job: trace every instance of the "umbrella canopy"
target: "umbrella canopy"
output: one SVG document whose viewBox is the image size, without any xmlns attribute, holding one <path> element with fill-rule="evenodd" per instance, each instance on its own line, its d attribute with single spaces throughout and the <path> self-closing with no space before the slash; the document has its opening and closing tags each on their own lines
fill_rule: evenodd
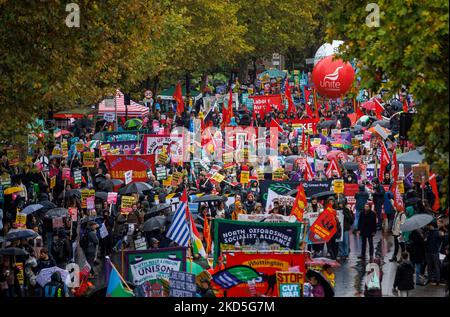
<svg viewBox="0 0 450 317">
<path fill-rule="evenodd" d="M 37 202 L 41 205 L 44 206 L 43 208 L 39 210 L 39 213 L 48 211 L 49 210 L 57 207 L 54 203 L 47 200 Z"/>
<path fill-rule="evenodd" d="M 70 278 L 70 275 L 68 271 L 60 268 L 56 266 L 48 268 L 46 268 L 42 269 L 39 273 L 36 278 L 36 282 L 43 287 L 48 283 L 51 281 L 51 277 L 54 272 L 60 272 L 62 281 L 67 284 Z"/>
<path fill-rule="evenodd" d="M 8 247 L 10 248 L 0 249 L 0 255 L 18 256 L 27 255 L 28 255 L 28 252 L 23 249 L 14 247 Z"/>
<path fill-rule="evenodd" d="M 149 213 L 157 213 L 161 211 L 171 207 L 171 205 L 166 203 L 162 203 L 164 204 L 159 204 L 155 206 L 154 206 L 150 209 Z"/>
<path fill-rule="evenodd" d="M 69 190 L 64 191 L 57 197 L 60 199 L 72 198 L 76 198 L 81 199 L 81 191 L 78 189 L 71 189 Z"/>
<path fill-rule="evenodd" d="M 143 227 L 143 231 L 146 232 L 147 232 L 162 228 L 165 226 L 166 222 L 166 217 L 164 216 L 157 216 L 149 219 L 144 223 Z"/>
<path fill-rule="evenodd" d="M 20 187 L 10 187 L 4 190 L 4 194 L 7 195 L 13 194 L 19 192 L 21 192 L 23 189 Z"/>
<path fill-rule="evenodd" d="M 194 198 L 193 203 L 207 202 L 216 201 L 221 201 L 225 202 L 227 199 L 227 197 L 226 196 L 210 195 L 206 195 L 202 196 Z"/>
<path fill-rule="evenodd" d="M 186 272 L 188 272 L 197 275 L 203 272 L 204 269 L 198 264 L 194 262 L 191 260 L 187 260 L 186 263 Z"/>
<path fill-rule="evenodd" d="M 98 189 L 105 192 L 112 192 L 115 186 L 113 181 L 111 180 L 102 179 L 98 184 Z"/>
<path fill-rule="evenodd" d="M 337 122 L 336 120 L 327 120 L 322 122 L 321 122 L 317 124 L 317 129 L 332 128 L 334 128 L 336 126 Z"/>
<path fill-rule="evenodd" d="M 311 197 L 314 197 L 318 199 L 319 200 L 324 200 L 330 197 L 333 197 L 337 194 L 333 191 L 325 191 L 317 194 L 315 194 Z"/>
<path fill-rule="evenodd" d="M 65 217 L 69 216 L 68 209 L 64 208 L 55 208 L 46 212 L 45 217 L 48 218 L 52 219 L 55 218 Z"/>
<path fill-rule="evenodd" d="M 107 199 L 108 193 L 106 192 L 95 192 L 95 197 L 106 201 Z"/>
<path fill-rule="evenodd" d="M 87 224 L 89 222 L 95 222 L 100 225 L 103 221 L 103 217 L 101 216 L 89 216 L 84 218 L 80 221 L 81 226 L 82 225 Z"/>
<path fill-rule="evenodd" d="M 9 241 L 20 240 L 22 239 L 35 238 L 39 235 L 38 234 L 32 230 L 28 229 L 13 229 L 9 230 L 6 236 L 6 240 Z"/>
<path fill-rule="evenodd" d="M 123 181 L 119 179 L 112 179 L 111 181 L 113 184 L 115 186 L 124 184 L 124 181 Z"/>
<path fill-rule="evenodd" d="M 142 126 L 142 120 L 137 118 L 133 118 L 125 122 L 124 127 L 125 129 L 130 130 L 139 130 Z"/>
<path fill-rule="evenodd" d="M 359 166 L 358 163 L 354 162 L 344 162 L 343 165 L 344 169 L 351 170 L 358 170 Z"/>
<path fill-rule="evenodd" d="M 397 162 L 399 163 L 411 165 L 414 164 L 418 164 L 423 162 L 425 158 L 424 154 L 418 149 L 404 153 L 401 154 L 397 156 Z"/>
<path fill-rule="evenodd" d="M 341 159 L 345 161 L 348 161 L 349 157 L 348 156 L 345 152 L 338 150 L 333 150 L 329 152 L 328 152 L 326 156 L 328 160 L 339 159 Z"/>
<path fill-rule="evenodd" d="M 425 226 L 434 220 L 434 216 L 427 214 L 416 214 L 409 218 L 402 224 L 400 228 L 403 232 L 407 232 L 415 230 L 421 228 Z"/>
<path fill-rule="evenodd" d="M 54 133 L 54 137 L 57 138 L 61 137 L 62 135 L 66 135 L 70 134 L 70 131 L 66 130 L 59 130 L 55 132 Z"/>
<path fill-rule="evenodd" d="M 27 215 L 31 214 L 43 208 L 44 206 L 41 204 L 33 204 L 24 208 L 21 212 Z"/>
<path fill-rule="evenodd" d="M 341 264 L 337 261 L 329 258 L 323 257 L 319 257 L 317 258 L 313 258 L 306 261 L 305 264 L 311 266 L 322 266 L 326 264 L 331 266 L 332 267 L 339 267 L 340 265 Z"/>
<path fill-rule="evenodd" d="M 51 155 L 49 159 L 52 160 L 56 158 L 57 159 L 63 158 L 62 157 L 62 155 L 60 154 L 54 154 L 56 155 Z"/>
<path fill-rule="evenodd" d="M 140 194 L 144 192 L 145 191 L 149 191 L 153 189 L 154 188 L 150 185 L 144 182 L 137 182 L 128 185 L 120 190 L 119 193 L 119 194 L 123 195 L 124 194 L 129 194 L 138 193 Z"/>
<path fill-rule="evenodd" d="M 309 278 L 314 276 L 322 286 L 324 289 L 325 297 L 334 297 L 334 291 L 332 287 L 325 277 L 319 272 L 314 270 L 308 270 L 306 273 L 306 277 Z"/>
<path fill-rule="evenodd" d="M 381 127 L 389 129 L 390 127 L 390 121 L 384 120 L 378 120 L 374 122 L 371 125 L 371 127 L 376 127 L 378 125 L 382 126 Z"/>
</svg>

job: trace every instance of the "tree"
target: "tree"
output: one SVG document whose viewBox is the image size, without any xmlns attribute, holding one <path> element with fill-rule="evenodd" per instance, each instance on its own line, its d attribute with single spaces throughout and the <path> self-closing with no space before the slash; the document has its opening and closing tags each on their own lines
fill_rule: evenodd
<svg viewBox="0 0 450 317">
<path fill-rule="evenodd" d="M 329 23 L 327 30 L 329 40 L 340 39 L 345 41 L 346 47 L 341 56 L 346 60 L 357 58 L 363 66 L 359 75 L 362 79 L 362 87 L 374 89 L 386 88 L 395 94 L 404 84 L 417 102 L 418 115 L 414 120 L 411 137 L 417 146 L 424 145 L 426 158 L 434 170 L 444 177 L 443 185 L 447 189 L 448 181 L 449 145 L 448 70 L 449 72 L 448 45 L 449 27 L 448 2 L 444 0 L 414 1 L 392 0 L 381 0 L 376 2 L 380 11 L 380 27 L 369 27 L 366 23 L 366 17 L 370 14 L 365 9 L 365 4 L 349 0 L 334 1 L 327 19 Z M 386 84 L 378 80 L 380 73 L 388 78 Z"/>
</svg>

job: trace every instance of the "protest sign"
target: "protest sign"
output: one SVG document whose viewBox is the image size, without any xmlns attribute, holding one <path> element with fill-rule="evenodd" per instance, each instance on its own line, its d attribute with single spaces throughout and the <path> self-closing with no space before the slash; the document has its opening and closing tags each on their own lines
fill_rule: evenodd
<svg viewBox="0 0 450 317">
<path fill-rule="evenodd" d="M 256 118 L 256 114 L 259 114 L 261 118 L 264 118 L 265 114 L 275 109 L 280 110 L 278 111 L 283 111 L 284 105 L 282 101 L 282 98 L 280 94 L 275 95 L 252 96 L 248 97 L 253 100 L 253 118 Z"/>
<path fill-rule="evenodd" d="M 68 210 L 69 215 L 72 221 L 77 221 L 78 217 L 78 209 L 75 207 L 69 207 Z"/>
<path fill-rule="evenodd" d="M 61 148 L 62 156 L 66 158 L 68 157 L 68 142 L 65 140 L 64 139 L 61 143 Z"/>
<path fill-rule="evenodd" d="M 141 237 L 143 238 L 137 239 L 134 241 L 135 249 L 136 250 L 146 250 L 147 248 L 146 238 L 145 237 Z"/>
<path fill-rule="evenodd" d="M 279 290 L 277 286 L 277 280 L 276 276 L 277 272 L 289 272 L 289 269 L 293 267 L 297 267 L 299 272 L 305 275 L 305 263 L 306 255 L 303 253 L 297 253 L 279 252 L 273 251 L 260 253 L 241 251 L 242 252 L 225 251 L 224 253 L 227 261 L 226 268 L 238 265 L 244 265 L 249 266 L 258 272 L 259 275 L 268 277 L 267 278 L 257 279 L 255 281 L 256 294 L 272 297 L 280 297 Z M 237 285 L 227 290 L 227 296 L 232 297 L 248 297 L 249 295 L 248 285 L 244 284 Z"/>
<path fill-rule="evenodd" d="M 115 204 L 117 203 L 117 199 L 118 193 L 114 192 L 108 192 L 107 199 L 107 203 L 110 204 Z"/>
<path fill-rule="evenodd" d="M 428 182 L 429 178 L 429 173 L 430 175 L 429 169 L 429 165 L 427 164 L 415 164 L 417 165 L 412 165 L 413 179 L 414 182 L 420 183 L 425 182 L 423 183 Z"/>
<path fill-rule="evenodd" d="M 337 227 L 335 216 L 336 211 L 332 210 L 331 208 L 327 208 L 321 213 L 315 222 L 311 225 L 309 238 L 312 241 L 316 239 L 313 235 L 317 235 L 322 241 L 328 242 L 334 235 L 336 233 Z"/>
<path fill-rule="evenodd" d="M 286 216 L 278 214 L 239 214 L 238 216 L 238 220 L 241 221 L 246 221 L 265 222 L 296 222 L 296 217 L 294 216 Z"/>
<path fill-rule="evenodd" d="M 95 167 L 95 156 L 94 152 L 91 152 L 87 151 L 83 153 L 83 167 L 89 167 L 87 168 Z"/>
<path fill-rule="evenodd" d="M 26 229 L 26 221 L 27 215 L 23 213 L 17 212 L 16 215 L 16 227 L 19 229 Z"/>
<path fill-rule="evenodd" d="M 84 146 L 83 142 L 77 142 L 76 145 L 76 151 L 79 152 L 83 152 L 84 148 Z"/>
<path fill-rule="evenodd" d="M 121 212 L 122 214 L 126 214 L 132 211 L 132 207 L 135 202 L 135 200 L 133 196 L 122 196 L 121 201 Z"/>
<path fill-rule="evenodd" d="M 217 173 L 211 178 L 218 183 L 221 183 L 225 178 L 225 176 L 219 173 Z M 242 178 L 242 175 L 241 176 Z"/>
<path fill-rule="evenodd" d="M 247 170 L 243 170 L 242 172 L 241 170 L 240 179 L 240 183 L 243 184 L 248 184 L 249 180 L 249 171 Z"/>
<path fill-rule="evenodd" d="M 279 294 L 279 297 L 302 297 L 303 293 L 304 274 L 301 272 L 276 272 L 276 276 Z"/>
<path fill-rule="evenodd" d="M 284 172 L 284 168 L 277 168 L 273 173 L 272 179 L 275 180 L 283 180 Z"/>
<path fill-rule="evenodd" d="M 336 194 L 343 194 L 344 192 L 344 180 L 341 179 L 337 179 L 333 181 L 333 189 Z"/>
<path fill-rule="evenodd" d="M 95 197 L 95 190 L 84 189 L 82 190 L 81 191 L 81 198 L 82 208 L 87 208 L 87 198 L 90 197 Z"/>
<path fill-rule="evenodd" d="M 95 209 L 95 197 L 93 196 L 91 196 L 86 198 L 86 208 L 89 210 Z"/>
<path fill-rule="evenodd" d="M 102 223 L 102 224 L 99 229 L 100 238 L 102 239 L 108 236 L 109 234 L 107 229 L 105 223 Z"/>
<path fill-rule="evenodd" d="M 177 185 L 181 182 L 182 178 L 182 173 L 178 172 L 174 172 L 172 176 L 172 179 L 171 186 L 179 186 Z"/>
<path fill-rule="evenodd" d="M 150 154 L 146 155 L 107 155 L 105 159 L 107 167 L 113 179 L 120 179 L 125 182 L 125 172 L 131 170 L 133 171 L 132 180 L 138 182 L 144 182 L 148 180 L 147 175 L 147 170 L 155 171 L 154 164 L 154 154 Z"/>
<path fill-rule="evenodd" d="M 148 134 L 143 136 L 143 154 L 152 154 L 159 155 L 163 152 L 173 157 L 182 157 L 183 153 L 183 137 L 181 136 Z"/>
<path fill-rule="evenodd" d="M 172 271 L 169 276 L 170 292 L 170 297 L 195 297 L 196 293 L 196 278 L 194 274 L 183 272 Z"/>
<path fill-rule="evenodd" d="M 214 219 L 214 247 L 214 262 L 216 263 L 219 256 L 223 250 L 277 250 L 297 250 L 299 246 L 300 238 L 302 227 L 302 223 L 262 223 L 238 221 L 221 219 Z"/>
<path fill-rule="evenodd" d="M 323 136 L 327 136 L 328 134 L 328 129 L 321 129 L 321 133 Z"/>
<path fill-rule="evenodd" d="M 124 253 L 126 272 L 126 279 L 132 282 L 136 287 L 140 288 L 147 298 L 151 295 L 146 287 L 149 286 L 148 282 L 157 282 L 162 279 L 169 280 L 171 272 L 175 272 L 186 271 L 186 248 L 178 248 L 163 248 L 156 250 L 148 250 L 142 251 L 138 250 L 134 251 L 125 251 Z"/>
<path fill-rule="evenodd" d="M 69 168 L 63 168 L 62 173 L 62 179 L 65 180 L 69 180 L 71 175 L 71 169 Z"/>
<path fill-rule="evenodd" d="M 400 194 L 404 194 L 405 192 L 404 184 L 403 180 L 398 180 L 397 183 L 398 189 Z"/>
<path fill-rule="evenodd" d="M 127 185 L 131 183 L 132 181 L 133 171 L 131 170 L 127 171 L 124 174 L 125 181 L 125 185 Z"/>
<path fill-rule="evenodd" d="M 50 189 L 53 189 L 56 185 L 56 176 L 54 176 L 50 178 Z"/>
<path fill-rule="evenodd" d="M 82 180 L 82 175 L 81 170 L 77 169 L 75 170 L 74 171 L 74 183 L 77 184 L 81 184 Z"/>
<path fill-rule="evenodd" d="M 162 181 L 163 186 L 170 187 L 168 186 L 172 186 L 172 175 L 168 175 L 166 179 Z"/>
<path fill-rule="evenodd" d="M 289 207 L 293 205 L 295 198 L 291 196 L 287 195 L 281 195 L 270 189 L 269 189 L 267 194 L 266 201 L 265 209 L 268 211 L 272 210 L 274 207 L 274 203 L 277 202 L 281 207 L 285 206 Z"/>
<path fill-rule="evenodd" d="M 163 152 L 162 151 L 159 155 L 158 153 L 158 162 L 159 164 L 164 165 L 167 163 L 168 157 L 167 153 Z"/>
<path fill-rule="evenodd" d="M 16 262 L 15 265 L 16 266 L 15 268 L 17 271 L 17 278 L 19 285 L 23 285 L 24 283 L 24 267 L 23 262 Z"/>
</svg>

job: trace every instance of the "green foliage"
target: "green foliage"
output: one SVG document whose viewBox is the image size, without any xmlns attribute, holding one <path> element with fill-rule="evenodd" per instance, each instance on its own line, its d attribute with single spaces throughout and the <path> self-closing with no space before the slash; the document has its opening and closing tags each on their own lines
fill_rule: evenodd
<svg viewBox="0 0 450 317">
<path fill-rule="evenodd" d="M 365 10 L 366 3 L 348 0 L 335 1 L 327 19 L 329 23 L 327 30 L 329 40 L 336 39 L 344 40 L 347 46 L 346 50 L 343 54 L 344 59 L 356 58 L 360 60 L 363 68 L 359 75 L 362 77 L 362 86 L 373 89 L 386 88 L 395 93 L 404 84 L 417 100 L 418 113 L 412 128 L 412 140 L 418 145 L 425 145 L 426 159 L 438 173 L 445 177 L 444 186 L 448 186 L 449 142 L 449 126 L 448 89 L 449 55 L 448 44 L 449 28 L 448 1 L 442 0 L 416 1 L 390 0 L 381 0 L 376 2 L 379 6 L 381 14 L 379 27 L 368 27 L 365 22 L 368 14 Z M 385 74 L 389 80 L 386 84 L 378 81 L 375 75 L 377 71 Z"/>
</svg>

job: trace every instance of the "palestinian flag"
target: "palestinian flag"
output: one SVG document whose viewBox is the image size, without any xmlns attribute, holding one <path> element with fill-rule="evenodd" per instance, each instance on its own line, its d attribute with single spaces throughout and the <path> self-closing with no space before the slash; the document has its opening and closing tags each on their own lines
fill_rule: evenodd
<svg viewBox="0 0 450 317">
<path fill-rule="evenodd" d="M 223 288 L 228 289 L 237 285 L 245 283 L 252 280 L 260 277 L 256 270 L 249 266 L 241 265 L 231 267 L 227 268 L 212 275 L 212 280 L 218 285 Z"/>
</svg>

